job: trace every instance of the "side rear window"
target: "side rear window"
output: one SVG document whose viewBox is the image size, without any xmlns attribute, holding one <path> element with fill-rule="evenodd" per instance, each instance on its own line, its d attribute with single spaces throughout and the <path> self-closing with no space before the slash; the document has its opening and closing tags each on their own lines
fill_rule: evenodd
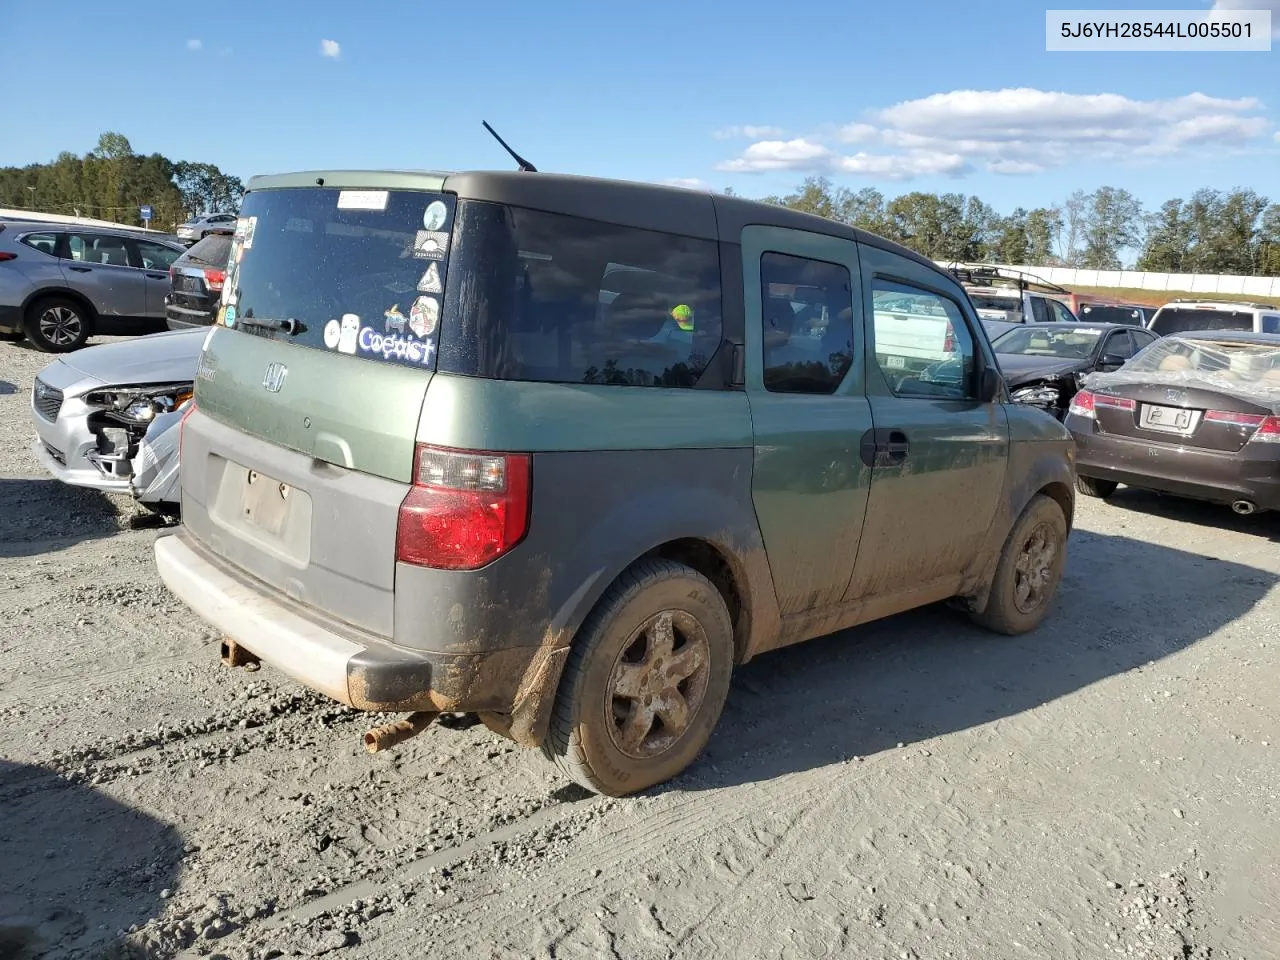
<svg viewBox="0 0 1280 960">
<path fill-rule="evenodd" d="M 226 266 L 232 245 L 232 236 L 223 234 L 210 234 L 191 246 L 181 257 L 182 261 L 193 260 L 206 264 L 221 267 Z"/>
<path fill-rule="evenodd" d="M 1226 330 L 1249 331 L 1254 329 L 1253 313 L 1244 311 L 1206 309 L 1175 309 L 1160 311 L 1152 321 L 1151 330 L 1163 336 L 1178 333 L 1195 331 Z"/>
<path fill-rule="evenodd" d="M 853 349 L 852 281 L 848 269 L 841 265 L 768 251 L 761 258 L 763 377 L 765 389 L 771 392 L 833 394 L 851 366 Z"/>
<path fill-rule="evenodd" d="M 26 235 L 21 238 L 21 242 L 30 247 L 51 256 L 55 255 L 57 236 L 52 233 L 35 233 Z"/>
<path fill-rule="evenodd" d="M 487 202 L 460 201 L 458 207 L 451 264 L 456 280 L 447 287 L 438 370 L 503 380 L 666 387 L 694 387 L 721 346 L 722 328 L 719 250 L 715 242 Z"/>
</svg>

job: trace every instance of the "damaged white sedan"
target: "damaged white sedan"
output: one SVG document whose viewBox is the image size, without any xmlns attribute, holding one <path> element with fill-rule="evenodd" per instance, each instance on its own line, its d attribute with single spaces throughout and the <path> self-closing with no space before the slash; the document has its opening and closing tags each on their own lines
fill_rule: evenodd
<svg viewBox="0 0 1280 960">
<path fill-rule="evenodd" d="M 34 382 L 31 399 L 31 415 L 36 434 L 31 451 L 53 477 L 67 484 L 111 492 L 132 494 L 139 505 L 153 512 L 171 516 L 176 515 L 179 502 L 177 426 L 190 401 L 206 329 L 195 329 L 155 334 L 123 342 L 95 346 L 62 356 L 41 370 Z"/>
</svg>

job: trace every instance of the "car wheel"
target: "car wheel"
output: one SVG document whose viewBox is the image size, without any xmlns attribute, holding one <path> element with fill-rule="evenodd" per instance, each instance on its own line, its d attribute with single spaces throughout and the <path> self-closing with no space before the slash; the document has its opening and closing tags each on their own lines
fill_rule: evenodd
<svg viewBox="0 0 1280 960">
<path fill-rule="evenodd" d="M 728 692 L 733 660 L 733 627 L 726 604 L 714 584 L 690 567 L 668 560 L 645 560 L 634 565 L 609 588 L 575 638 L 560 684 L 543 752 L 562 772 L 587 789 L 611 796 L 624 796 L 668 780 L 689 766 L 703 750 L 720 716 Z"/>
<path fill-rule="evenodd" d="M 1114 494 L 1118 487 L 1118 482 L 1107 480 L 1087 477 L 1078 475 L 1076 481 L 1076 489 L 1084 495 L 1105 500 Z"/>
<path fill-rule="evenodd" d="M 1065 566 L 1068 529 L 1064 513 L 1057 501 L 1039 494 L 1028 505 L 1008 536 L 998 563 L 985 611 L 971 615 L 974 622 L 992 631 L 1008 635 L 1018 635 L 1034 629 L 1044 618 L 1060 583 Z"/>
<path fill-rule="evenodd" d="M 73 300 L 63 297 L 47 297 L 34 302 L 28 307 L 24 320 L 24 330 L 27 338 L 40 350 L 53 353 L 63 353 L 75 350 L 83 346 L 91 334 L 91 321 L 84 307 Z"/>
</svg>

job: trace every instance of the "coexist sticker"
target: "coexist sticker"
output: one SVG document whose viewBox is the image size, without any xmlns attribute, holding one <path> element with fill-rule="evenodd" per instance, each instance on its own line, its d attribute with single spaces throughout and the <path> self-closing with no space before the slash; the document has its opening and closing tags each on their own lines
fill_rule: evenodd
<svg viewBox="0 0 1280 960">
<path fill-rule="evenodd" d="M 394 359 L 420 364 L 429 364 L 434 356 L 435 341 L 420 341 L 410 336 L 378 333 L 373 327 L 365 326 L 359 331 L 358 344 L 360 352 L 382 356 L 385 359 Z"/>
</svg>

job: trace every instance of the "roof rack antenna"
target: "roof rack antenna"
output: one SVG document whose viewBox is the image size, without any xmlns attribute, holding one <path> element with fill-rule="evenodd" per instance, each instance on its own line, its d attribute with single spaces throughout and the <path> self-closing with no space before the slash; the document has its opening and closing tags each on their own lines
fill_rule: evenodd
<svg viewBox="0 0 1280 960">
<path fill-rule="evenodd" d="M 517 163 L 520 170 L 524 172 L 537 172 L 536 168 L 512 149 L 498 134 L 487 121 L 482 121 L 483 126 L 489 132 Z"/>
</svg>

